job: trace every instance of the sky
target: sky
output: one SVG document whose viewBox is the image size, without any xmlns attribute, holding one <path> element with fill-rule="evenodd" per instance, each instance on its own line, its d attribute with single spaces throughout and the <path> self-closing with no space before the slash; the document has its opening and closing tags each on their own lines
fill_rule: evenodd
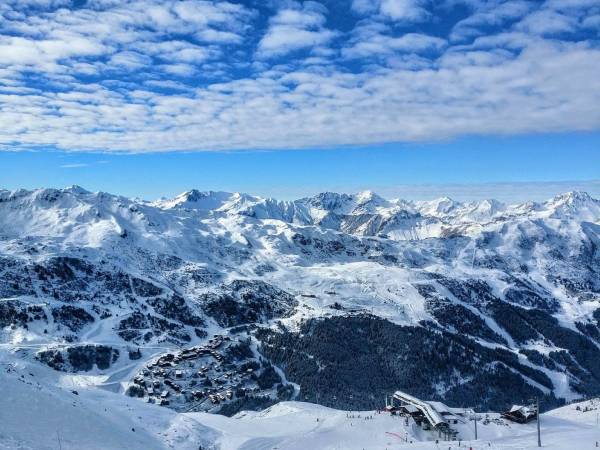
<svg viewBox="0 0 600 450">
<path fill-rule="evenodd" d="M 134 154 L 41 152 L 0 152 L 3 184 L 7 189 L 69 186 L 75 184 L 92 191 L 103 191 L 150 200 L 173 196 L 190 189 L 244 192 L 281 199 L 295 199 L 325 191 L 352 193 L 370 189 L 387 198 L 429 199 L 447 196 L 463 201 L 490 198 L 508 202 L 527 200 L 545 200 L 555 195 L 573 190 L 586 191 L 600 199 L 600 154 L 598 150 L 599 134 L 590 133 L 581 135 L 524 136 L 495 138 L 473 137 L 452 140 L 444 144 L 415 143 L 327 149 L 309 149 L 282 151 L 180 152 Z"/>
<path fill-rule="evenodd" d="M 191 188 L 248 192 L 281 198 L 293 198 L 326 190 L 351 191 L 371 189 L 385 196 L 426 197 L 453 194 L 455 198 L 490 196 L 514 200 L 525 195 L 544 198 L 568 190 L 587 190 L 600 197 L 600 0 L 332 0 L 310 1 L 264 0 L 228 1 L 192 0 L 5 0 L 0 3 L 0 188 L 82 185 L 87 188 L 146 198 L 166 197 Z"/>
</svg>

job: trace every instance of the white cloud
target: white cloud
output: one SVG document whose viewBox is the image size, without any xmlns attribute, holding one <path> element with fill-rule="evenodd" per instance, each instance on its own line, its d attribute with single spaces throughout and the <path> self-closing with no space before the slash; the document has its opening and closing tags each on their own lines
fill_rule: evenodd
<svg viewBox="0 0 600 450">
<path fill-rule="evenodd" d="M 544 9 L 542 10 L 536 11 L 526 17 L 520 22 L 516 26 L 517 29 L 529 32 L 529 33 L 543 35 L 561 33 L 569 33 L 574 31 L 578 24 L 577 19 L 569 15 L 564 14 L 551 10 Z"/>
<path fill-rule="evenodd" d="M 595 29 L 600 30 L 600 14 L 596 14 L 596 15 L 589 16 L 585 18 L 582 22 L 582 26 L 585 28 Z"/>
<path fill-rule="evenodd" d="M 160 67 L 166 72 L 174 75 L 181 76 L 192 76 L 196 72 L 196 68 L 192 65 L 188 64 L 165 64 Z"/>
<path fill-rule="evenodd" d="M 414 22 L 421 21 L 427 19 L 430 15 L 425 6 L 427 2 L 423 0 L 381 0 L 380 8 L 380 12 L 394 20 Z"/>
<path fill-rule="evenodd" d="M 279 56 L 293 51 L 326 43 L 334 37 L 334 33 L 328 30 L 314 31 L 302 29 L 293 26 L 277 25 L 272 28 L 260 42 L 259 51 L 260 55 L 269 57 L 272 56 Z"/>
<path fill-rule="evenodd" d="M 115 66 L 122 68 L 126 70 L 136 70 L 148 65 L 152 63 L 152 59 L 146 55 L 137 52 L 127 51 L 124 51 L 113 54 L 110 59 L 110 65 Z"/>
<path fill-rule="evenodd" d="M 23 4 L 15 1 L 10 2 L 15 10 L 6 5 L 0 9 L 0 65 L 33 66 L 41 70 L 58 71 L 83 58 L 91 56 L 109 56 L 122 66 L 128 65 L 132 69 L 145 62 L 143 55 L 135 56 L 130 50 L 145 48 L 151 53 L 152 47 L 160 44 L 171 35 L 188 36 L 187 50 L 178 49 L 179 54 L 166 55 L 178 62 L 203 61 L 219 53 L 199 42 L 240 43 L 246 22 L 252 18 L 253 13 L 241 6 L 226 2 L 214 2 L 198 0 L 175 1 L 135 0 L 116 2 L 96 0 L 87 2 L 88 9 L 67 10 L 65 2 L 29 1 L 32 5 L 45 6 L 46 11 L 27 14 L 22 11 Z"/>
<path fill-rule="evenodd" d="M 56 147 L 70 150 L 145 151 L 280 148 L 444 139 L 467 134 L 506 134 L 600 129 L 600 52 L 597 33 L 597 15 L 585 0 L 551 1 L 531 9 L 520 0 L 486 2 L 467 0 L 474 8 L 470 18 L 457 25 L 452 33 L 462 35 L 459 42 L 419 31 L 422 25 L 409 25 L 416 20 L 433 19 L 433 2 L 353 2 L 348 18 L 357 22 L 353 30 L 339 25 L 341 21 L 315 2 L 276 1 L 270 17 L 257 18 L 258 13 L 233 3 L 198 0 L 90 0 L 83 9 L 69 10 L 59 1 L 27 0 L 43 9 L 32 14 L 16 0 L 0 3 L 0 148 Z M 562 42 L 560 32 L 577 31 Z"/>
<path fill-rule="evenodd" d="M 68 36 L 68 40 L 56 39 L 47 39 L 33 40 L 18 36 L 12 36 L 0 35 L 0 67 L 12 65 L 21 66 L 39 66 L 46 70 L 55 70 L 55 66 L 59 61 L 70 58 L 97 55 L 104 53 L 106 49 L 105 45 L 83 38 Z"/>
<path fill-rule="evenodd" d="M 431 15 L 427 9 L 429 0 L 353 0 L 351 4 L 352 10 L 359 14 L 364 15 L 378 13 L 383 16 L 394 21 L 411 22 L 420 22 L 428 19 Z"/>
<path fill-rule="evenodd" d="M 238 44 L 242 42 L 242 36 L 233 32 L 229 31 L 223 31 L 209 28 L 200 31 L 195 35 L 199 40 L 214 43 L 236 43 Z"/>
<path fill-rule="evenodd" d="M 82 168 L 87 167 L 90 165 L 86 163 L 69 163 L 71 164 L 66 164 L 60 165 L 60 168 L 72 169 L 73 168 Z"/>
<path fill-rule="evenodd" d="M 270 21 L 270 25 L 265 35 L 261 40 L 258 47 L 258 54 L 262 57 L 270 57 L 283 55 L 296 50 L 322 45 L 328 42 L 335 36 L 334 32 L 323 27 L 326 20 L 324 13 L 306 5 L 299 9 L 281 9 Z"/>
<path fill-rule="evenodd" d="M 462 40 L 466 38 L 482 35 L 486 32 L 485 28 L 491 26 L 500 26 L 509 21 L 521 18 L 527 14 L 533 7 L 532 2 L 521 0 L 511 0 L 498 3 L 493 1 L 485 2 L 477 7 L 474 13 L 468 17 L 458 22 L 453 28 L 451 35 L 451 40 Z"/>
<path fill-rule="evenodd" d="M 562 11 L 584 9 L 592 7 L 598 7 L 598 0 L 545 0 L 544 7 L 551 9 L 560 10 Z"/>
<path fill-rule="evenodd" d="M 354 45 L 343 50 L 343 55 L 348 58 L 366 58 L 378 55 L 389 55 L 396 52 L 415 53 L 419 53 L 434 50 L 439 50 L 445 47 L 447 43 L 445 40 L 437 37 L 415 33 L 408 33 L 400 37 L 393 37 L 382 34 L 373 34 L 366 38 L 357 40 Z"/>
<path fill-rule="evenodd" d="M 9 146 L 17 135 L 25 145 L 55 145 L 73 150 L 86 149 L 135 151 L 246 148 L 281 148 L 443 138 L 472 133 L 513 133 L 596 129 L 600 123 L 600 81 L 597 76 L 597 62 L 600 51 L 584 45 L 543 43 L 529 46 L 516 58 L 503 60 L 501 65 L 487 57 L 485 52 L 443 65 L 436 69 L 416 70 L 383 68 L 355 74 L 346 73 L 330 67 L 325 73 L 289 71 L 282 74 L 222 83 L 184 95 L 164 95 L 152 92 L 149 100 L 139 99 L 98 86 L 91 90 L 78 92 L 78 97 L 65 98 L 47 94 L 27 96 L 1 95 L 0 100 L 4 106 L 0 116 L 0 121 L 7 125 L 0 130 L 0 141 Z"/>
<path fill-rule="evenodd" d="M 353 0 L 351 6 L 352 10 L 360 14 L 367 14 L 372 13 L 378 10 L 379 6 L 379 2 L 372 0 Z"/>
</svg>

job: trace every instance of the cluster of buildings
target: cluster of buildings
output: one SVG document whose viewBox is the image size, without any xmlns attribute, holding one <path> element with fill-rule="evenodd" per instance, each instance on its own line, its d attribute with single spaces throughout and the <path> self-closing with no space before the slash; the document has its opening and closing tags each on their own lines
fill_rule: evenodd
<svg viewBox="0 0 600 450">
<path fill-rule="evenodd" d="M 226 349 L 234 342 L 229 336 L 216 335 L 204 345 L 184 349 L 178 352 L 165 353 L 148 365 L 133 379 L 133 383 L 143 390 L 146 401 L 163 406 L 170 406 L 176 409 L 184 409 L 191 403 L 197 406 L 204 405 L 203 410 L 208 410 L 222 403 L 233 399 L 235 394 L 258 391 L 251 379 L 254 369 L 250 368 L 242 368 L 227 361 Z"/>
</svg>

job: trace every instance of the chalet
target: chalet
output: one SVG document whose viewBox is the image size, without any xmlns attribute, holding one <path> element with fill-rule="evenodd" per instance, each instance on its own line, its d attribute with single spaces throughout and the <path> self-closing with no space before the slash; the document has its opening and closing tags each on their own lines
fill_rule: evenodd
<svg viewBox="0 0 600 450">
<path fill-rule="evenodd" d="M 176 370 L 175 373 L 175 377 L 178 378 L 182 378 L 183 374 L 182 370 Z"/>
<path fill-rule="evenodd" d="M 535 407 L 517 405 L 513 405 L 508 411 L 504 412 L 501 416 L 506 419 L 515 422 L 523 424 L 527 423 L 535 419 L 537 413 Z"/>
<path fill-rule="evenodd" d="M 165 399 L 169 397 L 169 391 L 165 390 L 163 390 L 160 395 L 162 399 Z"/>
</svg>

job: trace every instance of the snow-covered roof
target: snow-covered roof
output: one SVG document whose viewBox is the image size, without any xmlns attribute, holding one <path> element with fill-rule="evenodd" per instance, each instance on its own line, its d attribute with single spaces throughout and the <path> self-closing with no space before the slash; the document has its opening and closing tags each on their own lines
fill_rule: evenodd
<svg viewBox="0 0 600 450">
<path fill-rule="evenodd" d="M 401 391 L 396 391 L 394 394 L 394 398 L 398 400 L 409 404 L 414 406 L 420 410 L 431 424 L 431 425 L 435 427 L 440 425 L 447 424 L 440 412 L 437 411 L 436 408 L 427 402 L 420 400 L 417 398 Z"/>
</svg>

